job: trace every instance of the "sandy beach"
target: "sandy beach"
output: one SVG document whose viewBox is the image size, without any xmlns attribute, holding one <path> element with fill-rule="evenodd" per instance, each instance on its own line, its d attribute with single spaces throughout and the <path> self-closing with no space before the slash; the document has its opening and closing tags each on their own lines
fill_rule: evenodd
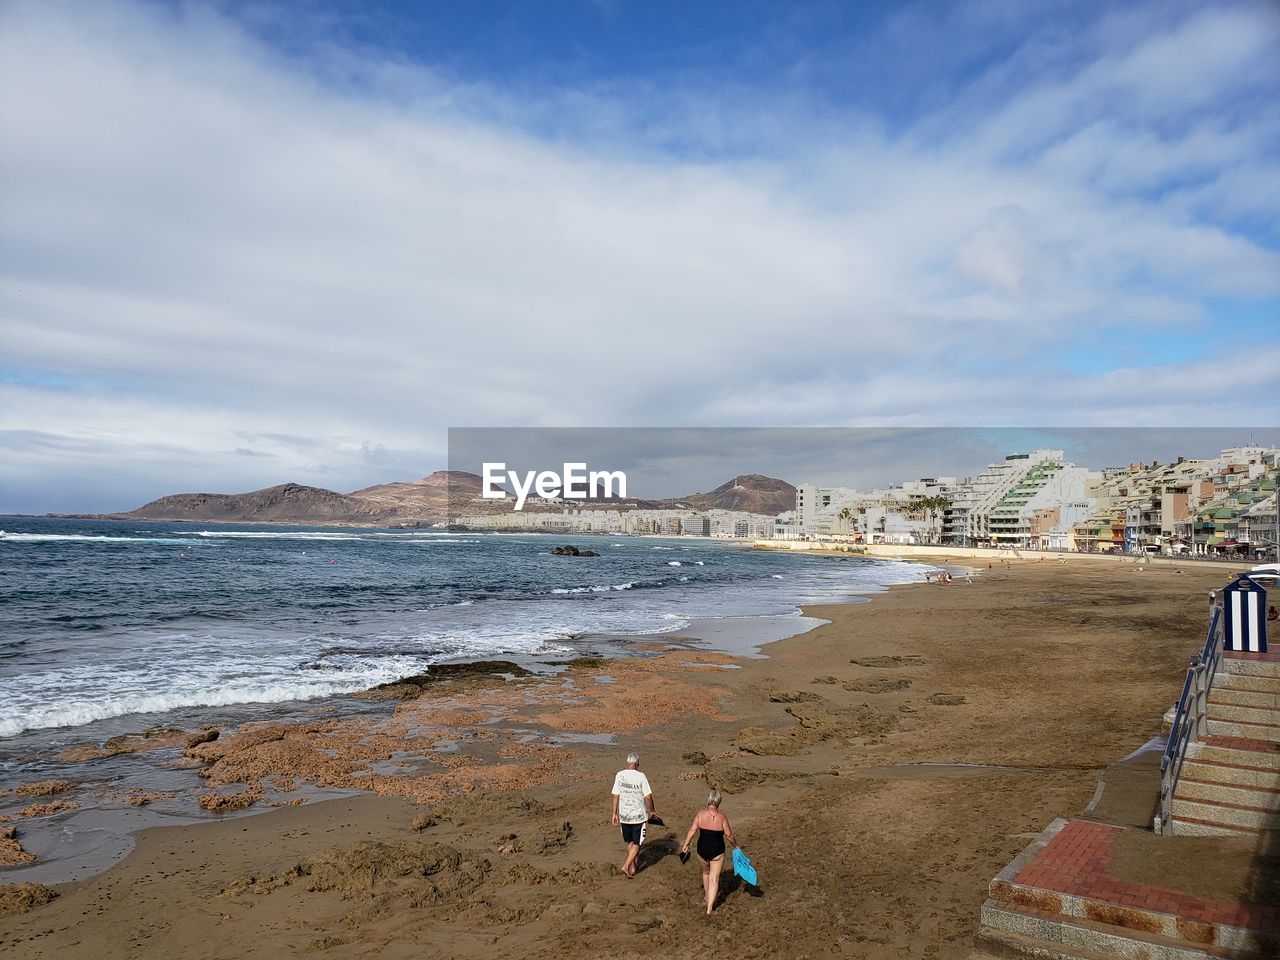
<svg viewBox="0 0 1280 960">
<path fill-rule="evenodd" d="M 901 585 L 867 602 L 805 609 L 830 624 L 766 647 L 767 659 L 740 659 L 661 640 L 627 660 L 580 660 L 556 676 L 471 676 L 379 692 L 398 703 L 391 717 L 249 726 L 185 750 L 209 785 L 210 804 L 285 803 L 300 782 L 366 793 L 213 823 L 145 830 L 124 862 L 88 881 L 56 887 L 56 900 L 0 919 L 0 951 L 14 958 L 217 957 L 509 957 L 688 956 L 719 949 L 750 957 L 966 957 L 989 880 L 1050 820 L 1085 810 L 1105 769 L 1160 734 L 1160 715 L 1176 698 L 1189 654 L 1203 641 L 1205 592 L 1225 582 L 1226 568 L 1146 569 L 1103 558 L 1073 562 L 1017 561 L 978 571 L 973 583 Z M 727 877 L 719 913 L 702 916 L 697 867 L 678 862 L 679 844 L 710 783 L 725 792 L 724 810 L 761 874 L 758 890 Z M 616 872 L 624 851 L 609 821 L 609 783 L 629 749 L 638 749 L 666 827 L 651 827 L 635 880 Z M 22 894 L 9 889 L 5 908 L 20 909 Z"/>
</svg>

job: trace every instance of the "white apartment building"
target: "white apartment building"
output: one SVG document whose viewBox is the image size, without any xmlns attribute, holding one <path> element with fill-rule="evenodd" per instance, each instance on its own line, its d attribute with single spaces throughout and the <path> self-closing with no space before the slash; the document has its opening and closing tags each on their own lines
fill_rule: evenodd
<svg viewBox="0 0 1280 960">
<path fill-rule="evenodd" d="M 835 515 L 831 508 L 834 503 L 843 503 L 856 496 L 857 491 L 844 487 L 821 487 L 811 482 L 796 486 L 796 506 L 794 524 L 795 531 L 800 536 L 816 538 L 832 534 Z"/>
<path fill-rule="evenodd" d="M 1049 464 L 1064 466 L 1064 450 L 1040 449 L 1027 454 L 1016 453 L 1007 455 L 1003 461 L 989 464 L 982 474 L 966 482 L 958 496 L 954 498 L 944 535 L 949 542 L 961 545 L 976 545 L 992 542 L 991 516 L 1007 495 L 1036 468 Z"/>
<path fill-rule="evenodd" d="M 926 478 L 865 492 L 846 487 L 820 487 L 815 484 L 803 484 L 797 488 L 797 507 L 788 531 L 790 536 L 818 539 L 829 537 L 853 539 L 868 543 L 923 543 L 938 540 L 942 533 L 945 505 L 959 488 L 955 477 Z"/>
<path fill-rule="evenodd" d="M 1102 474 L 1072 465 L 1046 461 L 1033 468 L 1007 493 L 990 513 L 989 523 L 992 541 L 1016 546 L 1049 549 L 1067 549 L 1071 541 L 1072 528 L 1091 514 L 1097 502 L 1087 494 L 1101 478 Z"/>
</svg>

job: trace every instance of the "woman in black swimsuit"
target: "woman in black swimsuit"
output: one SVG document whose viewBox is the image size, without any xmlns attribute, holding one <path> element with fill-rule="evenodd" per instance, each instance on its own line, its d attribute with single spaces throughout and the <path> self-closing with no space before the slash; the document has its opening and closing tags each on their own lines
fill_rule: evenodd
<svg viewBox="0 0 1280 960">
<path fill-rule="evenodd" d="M 681 852 L 688 855 L 695 833 L 698 834 L 696 850 L 701 868 L 707 914 L 712 915 L 719 890 L 719 880 L 724 861 L 726 846 L 738 847 L 728 820 L 720 811 L 721 793 L 713 788 L 708 796 L 705 807 L 694 817 Z"/>
</svg>

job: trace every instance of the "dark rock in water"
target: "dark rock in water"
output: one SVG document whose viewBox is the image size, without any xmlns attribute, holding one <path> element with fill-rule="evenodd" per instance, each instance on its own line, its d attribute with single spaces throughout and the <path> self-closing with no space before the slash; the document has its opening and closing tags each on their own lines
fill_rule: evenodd
<svg viewBox="0 0 1280 960">
<path fill-rule="evenodd" d="M 590 550 L 584 550 L 572 545 L 564 545 L 552 549 L 551 554 L 555 556 L 590 557 L 597 557 L 601 555 L 598 552 Z"/>
<path fill-rule="evenodd" d="M 374 686 L 368 693 L 380 692 L 384 695 L 411 697 L 420 694 L 425 687 L 440 681 L 494 675 L 528 676 L 531 672 L 512 661 L 477 661 L 465 663 L 438 664 L 429 668 L 428 672 L 403 678 Z"/>
<path fill-rule="evenodd" d="M 605 666 L 608 662 L 608 658 L 592 654 L 578 657 L 567 660 L 547 661 L 549 666 L 562 666 L 571 669 L 592 669 Z"/>
<path fill-rule="evenodd" d="M 186 747 L 189 749 L 204 743 L 212 742 L 218 739 L 220 731 L 216 728 L 209 728 L 198 731 L 190 736 L 186 742 Z"/>
</svg>

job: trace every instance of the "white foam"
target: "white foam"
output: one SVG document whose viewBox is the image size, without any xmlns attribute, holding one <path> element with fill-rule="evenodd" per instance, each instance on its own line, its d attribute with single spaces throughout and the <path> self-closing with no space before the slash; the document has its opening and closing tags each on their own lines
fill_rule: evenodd
<svg viewBox="0 0 1280 960">
<path fill-rule="evenodd" d="M 550 592 L 557 595 L 565 595 L 587 593 L 597 593 L 613 591 L 620 591 L 633 589 L 637 583 L 633 581 L 621 584 L 611 585 L 598 585 L 570 588 L 554 588 Z"/>
<path fill-rule="evenodd" d="M 189 538 L 167 537 L 123 537 L 88 535 L 9 533 L 0 531 L 0 542 L 30 543 L 49 542 L 126 543 L 187 543 L 196 542 Z"/>
<path fill-rule="evenodd" d="M 194 534 L 202 538 L 221 539 L 274 539 L 297 540 L 334 541 L 351 541 L 365 539 L 362 535 L 354 534 L 306 532 L 299 531 L 291 532 L 259 532 L 237 531 L 199 531 Z"/>
<path fill-rule="evenodd" d="M 453 534 L 442 532 L 410 531 L 360 531 L 346 532 L 329 530 L 321 531 L 308 531 L 290 530 L 268 531 L 204 530 L 194 532 L 195 536 L 210 538 L 265 539 L 360 540 L 380 540 L 422 542 L 478 542 L 477 540 L 459 538 Z"/>
<path fill-rule="evenodd" d="M 558 655 L 570 649 L 550 633 L 523 636 L 471 634 L 451 637 L 376 637 L 369 640 L 410 649 L 420 647 L 433 653 L 420 656 L 404 653 L 378 656 L 376 649 L 355 648 L 325 656 L 300 672 L 298 655 L 257 656 L 225 650 L 226 642 L 215 638 L 169 637 L 165 646 L 203 639 L 208 647 L 224 646 L 220 652 L 192 653 L 182 659 L 167 649 L 148 662 L 106 669 L 97 664 L 83 664 L 24 677 L 22 686 L 0 691 L 0 738 L 12 737 L 29 730 L 76 726 L 129 715 L 162 713 L 177 709 L 291 702 L 353 693 L 424 671 L 432 664 L 453 657 L 509 652 Z"/>
<path fill-rule="evenodd" d="M 669 566 L 673 566 L 678 567 L 683 565 L 680 561 L 668 561 L 667 564 Z"/>
</svg>

